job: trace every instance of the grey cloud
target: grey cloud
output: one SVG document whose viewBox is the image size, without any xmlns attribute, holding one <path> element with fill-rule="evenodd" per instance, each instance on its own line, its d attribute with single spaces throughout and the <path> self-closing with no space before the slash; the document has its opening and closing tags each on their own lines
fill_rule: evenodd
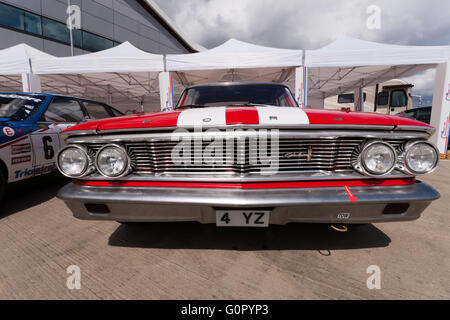
<svg viewBox="0 0 450 320">
<path fill-rule="evenodd" d="M 320 0 L 312 1 L 276 0 L 158 0 L 156 1 L 188 36 L 206 47 L 212 47 L 224 42 L 231 37 L 259 44 L 289 48 L 317 48 L 333 40 L 341 33 L 369 40 L 400 44 L 425 45 L 441 45 L 450 43 L 450 20 L 447 15 L 450 10 L 450 0 L 421 1 L 401 0 L 363 0 L 350 0 L 342 1 Z M 373 3 L 381 8 L 382 30 L 368 30 L 366 26 L 367 15 L 366 8 Z"/>
<path fill-rule="evenodd" d="M 412 45 L 450 45 L 450 0 L 421 1 L 417 0 L 343 0 L 339 1 L 325 0 L 308 1 L 304 0 L 165 0 L 155 0 L 184 32 L 191 39 L 208 48 L 216 46 L 231 38 L 262 45 L 285 48 L 312 49 L 321 47 L 331 42 L 341 34 L 345 34 L 362 39 L 386 43 Z M 368 16 L 366 10 L 369 5 L 378 5 L 381 9 L 381 30 L 369 30 L 366 25 Z M 432 77 L 421 75 L 412 79 L 419 82 L 421 76 L 425 82 L 415 87 L 415 93 L 429 95 L 433 84 Z"/>
</svg>

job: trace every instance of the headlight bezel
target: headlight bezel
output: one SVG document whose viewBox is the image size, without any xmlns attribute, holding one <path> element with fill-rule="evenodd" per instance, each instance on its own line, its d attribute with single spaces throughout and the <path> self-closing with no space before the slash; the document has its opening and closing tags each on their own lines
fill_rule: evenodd
<svg viewBox="0 0 450 320">
<path fill-rule="evenodd" d="M 67 177 L 75 179 L 84 177 L 92 172 L 93 168 L 93 164 L 92 157 L 90 156 L 87 148 L 81 145 L 69 144 L 59 150 L 58 155 L 56 161 L 56 165 L 59 171 L 62 174 Z M 62 153 L 68 149 L 72 149 L 70 148 L 74 148 L 80 150 L 81 150 L 86 159 L 86 163 L 84 167 L 83 168 L 82 173 L 78 175 L 72 175 L 67 173 L 63 170 L 61 165 L 60 162 L 60 157 Z"/>
<path fill-rule="evenodd" d="M 415 176 L 420 175 L 424 175 L 429 174 L 433 172 L 437 169 L 440 159 L 440 155 L 439 151 L 433 144 L 428 141 L 424 140 L 415 140 L 411 141 L 408 141 L 405 145 L 405 150 L 403 155 L 402 164 L 404 171 L 407 173 Z M 407 161 L 408 154 L 412 149 L 412 147 L 417 145 L 418 144 L 425 144 L 429 146 L 434 150 L 436 158 L 432 169 L 426 172 L 418 172 L 410 168 Z"/>
<path fill-rule="evenodd" d="M 101 147 L 96 153 L 94 162 L 97 172 L 102 176 L 109 179 L 117 179 L 125 176 L 128 175 L 131 169 L 131 160 L 125 147 L 119 144 L 113 143 L 111 144 L 107 144 Z M 123 169 L 120 174 L 112 176 L 105 173 L 101 170 L 98 161 L 101 152 L 107 148 L 112 148 L 110 147 L 116 148 L 119 150 L 125 155 L 126 163 Z"/>
<path fill-rule="evenodd" d="M 395 170 L 398 159 L 398 155 L 397 152 L 393 146 L 387 142 L 380 140 L 372 140 L 365 143 L 359 155 L 357 168 L 365 175 L 375 177 L 385 176 L 391 174 Z M 367 168 L 365 161 L 365 157 L 370 148 L 378 144 L 383 145 L 387 147 L 391 150 L 393 157 L 392 165 L 388 170 L 383 173 L 378 173 L 374 172 Z"/>
</svg>

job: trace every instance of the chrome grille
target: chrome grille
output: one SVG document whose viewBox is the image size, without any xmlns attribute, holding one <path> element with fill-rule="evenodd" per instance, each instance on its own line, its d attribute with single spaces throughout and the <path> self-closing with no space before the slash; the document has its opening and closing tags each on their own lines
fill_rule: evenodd
<svg viewBox="0 0 450 320">
<path fill-rule="evenodd" d="M 247 139 L 242 145 L 233 140 L 233 154 L 227 153 L 226 144 L 223 145 L 223 155 L 232 163 L 214 164 L 203 163 L 199 164 L 192 163 L 188 165 L 173 163 L 171 157 L 172 149 L 179 142 L 151 140 L 152 141 L 123 142 L 127 149 L 131 159 L 133 171 L 139 174 L 154 174 L 158 175 L 171 174 L 214 174 L 243 175 L 260 173 L 262 168 L 270 168 L 270 163 L 261 163 L 258 158 L 257 163 L 250 161 L 250 155 L 256 151 Z M 298 173 L 316 171 L 343 171 L 352 170 L 352 155 L 364 141 L 364 138 L 339 138 L 335 139 L 280 139 L 279 144 L 278 171 L 282 173 Z M 93 153 L 99 150 L 103 144 L 88 144 Z M 202 149 L 203 151 L 210 142 L 203 142 Z M 393 145 L 399 145 L 402 141 L 392 141 Z M 295 157 L 291 158 L 286 156 L 295 152 Z M 193 141 L 190 150 L 195 150 Z M 268 154 L 271 155 L 270 140 Z M 197 154 L 193 151 L 193 156 Z"/>
<path fill-rule="evenodd" d="M 177 165 L 172 162 L 171 155 L 172 149 L 177 142 L 169 142 L 153 141 L 147 142 L 126 143 L 132 162 L 133 169 L 139 173 L 152 172 L 156 174 L 175 173 L 206 173 L 211 174 L 218 173 L 243 175 L 247 174 L 260 173 L 261 168 L 269 168 L 270 164 L 264 164 L 259 161 L 255 163 L 250 161 L 250 155 L 257 151 L 249 145 L 248 141 L 240 147 L 235 143 L 233 147 L 233 159 L 228 158 L 232 164 L 208 164 L 203 162 L 203 164 Z M 351 170 L 351 157 L 353 150 L 360 145 L 363 139 L 310 140 L 289 139 L 280 141 L 279 145 L 278 172 L 299 172 L 321 170 L 333 171 L 342 170 Z M 283 155 L 294 152 L 299 153 L 298 158 L 283 158 Z M 225 143 L 223 149 L 223 156 L 227 156 Z M 210 142 L 206 142 L 202 147 L 203 151 Z M 194 150 L 193 142 L 190 150 Z M 308 152 L 310 148 L 310 156 L 308 160 Z M 268 154 L 272 154 L 269 149 Z"/>
</svg>

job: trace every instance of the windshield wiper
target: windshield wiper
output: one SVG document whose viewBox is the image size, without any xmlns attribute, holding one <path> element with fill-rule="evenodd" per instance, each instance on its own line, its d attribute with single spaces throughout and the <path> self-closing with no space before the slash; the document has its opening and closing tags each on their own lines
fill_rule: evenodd
<svg viewBox="0 0 450 320">
<path fill-rule="evenodd" d="M 249 103 L 238 103 L 228 104 L 225 106 L 266 106 L 269 104 L 264 104 L 248 102 Z"/>
</svg>

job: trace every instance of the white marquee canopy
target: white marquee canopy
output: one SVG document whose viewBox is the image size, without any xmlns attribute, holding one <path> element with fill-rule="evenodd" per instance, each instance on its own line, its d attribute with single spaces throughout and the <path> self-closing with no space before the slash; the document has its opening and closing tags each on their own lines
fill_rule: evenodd
<svg viewBox="0 0 450 320">
<path fill-rule="evenodd" d="M 33 71 L 43 79 L 45 83 L 53 85 L 60 83 L 66 94 L 81 95 L 91 98 L 107 97 L 110 103 L 124 104 L 132 102 L 129 109 L 137 108 L 137 102 L 144 103 L 146 99 L 153 99 L 156 104 L 159 99 L 158 74 L 164 70 L 164 63 L 162 55 L 148 53 L 137 48 L 127 41 L 113 48 L 78 56 L 58 58 L 40 58 L 33 62 Z"/>
<path fill-rule="evenodd" d="M 273 48 L 251 44 L 232 39 L 215 48 L 192 54 L 160 55 L 144 52 L 127 42 L 107 50 L 73 57 L 57 58 L 23 44 L 0 50 L 0 90 L 21 91 L 23 83 L 28 82 L 28 87 L 23 85 L 24 90 L 32 91 L 38 88 L 45 92 L 49 92 L 81 96 L 103 100 L 108 97 L 109 102 L 115 105 L 126 105 L 132 110 L 145 103 L 154 107 L 146 107 L 146 110 L 156 109 L 173 94 L 174 88 L 172 77 L 182 86 L 219 81 L 255 81 L 286 82 L 296 89 L 296 95 L 301 97 L 299 88 L 307 87 L 308 99 L 322 100 L 327 97 L 342 93 L 351 92 L 357 88 L 368 86 L 395 78 L 403 77 L 439 65 L 435 95 L 442 95 L 450 78 L 450 46 L 407 46 L 384 44 L 361 40 L 343 36 L 325 47 L 315 50 L 296 50 Z M 438 98 L 433 106 L 432 124 L 441 129 L 440 119 L 447 116 L 444 98 Z"/>
<path fill-rule="evenodd" d="M 308 97 L 315 98 L 322 98 L 352 91 L 357 87 L 363 87 L 372 85 L 392 79 L 402 77 L 434 67 L 438 64 L 448 62 L 450 55 L 450 46 L 408 46 L 385 44 L 361 40 L 342 35 L 334 42 L 322 48 L 315 50 L 307 50 L 305 64 L 308 69 Z"/>
<path fill-rule="evenodd" d="M 21 91 L 23 82 L 22 75 L 24 75 L 32 73 L 32 62 L 39 58 L 52 58 L 53 56 L 43 52 L 25 44 L 19 44 L 8 48 L 0 50 L 0 88 L 4 91 Z"/>
<path fill-rule="evenodd" d="M 212 82 L 229 81 L 260 81 L 281 82 L 286 80 L 293 72 L 294 68 L 303 65 L 303 51 L 299 50 L 281 49 L 256 45 L 244 42 L 235 39 L 231 39 L 226 42 L 214 48 L 200 52 L 189 54 L 167 55 L 166 64 L 167 71 L 174 72 L 174 76 L 177 81 L 184 85 L 188 85 Z"/>
<path fill-rule="evenodd" d="M 31 73 L 31 62 L 37 59 L 54 58 L 53 56 L 36 49 L 32 47 L 22 43 L 2 50 L 0 50 L 0 75 L 16 75 L 24 73 Z"/>
</svg>

